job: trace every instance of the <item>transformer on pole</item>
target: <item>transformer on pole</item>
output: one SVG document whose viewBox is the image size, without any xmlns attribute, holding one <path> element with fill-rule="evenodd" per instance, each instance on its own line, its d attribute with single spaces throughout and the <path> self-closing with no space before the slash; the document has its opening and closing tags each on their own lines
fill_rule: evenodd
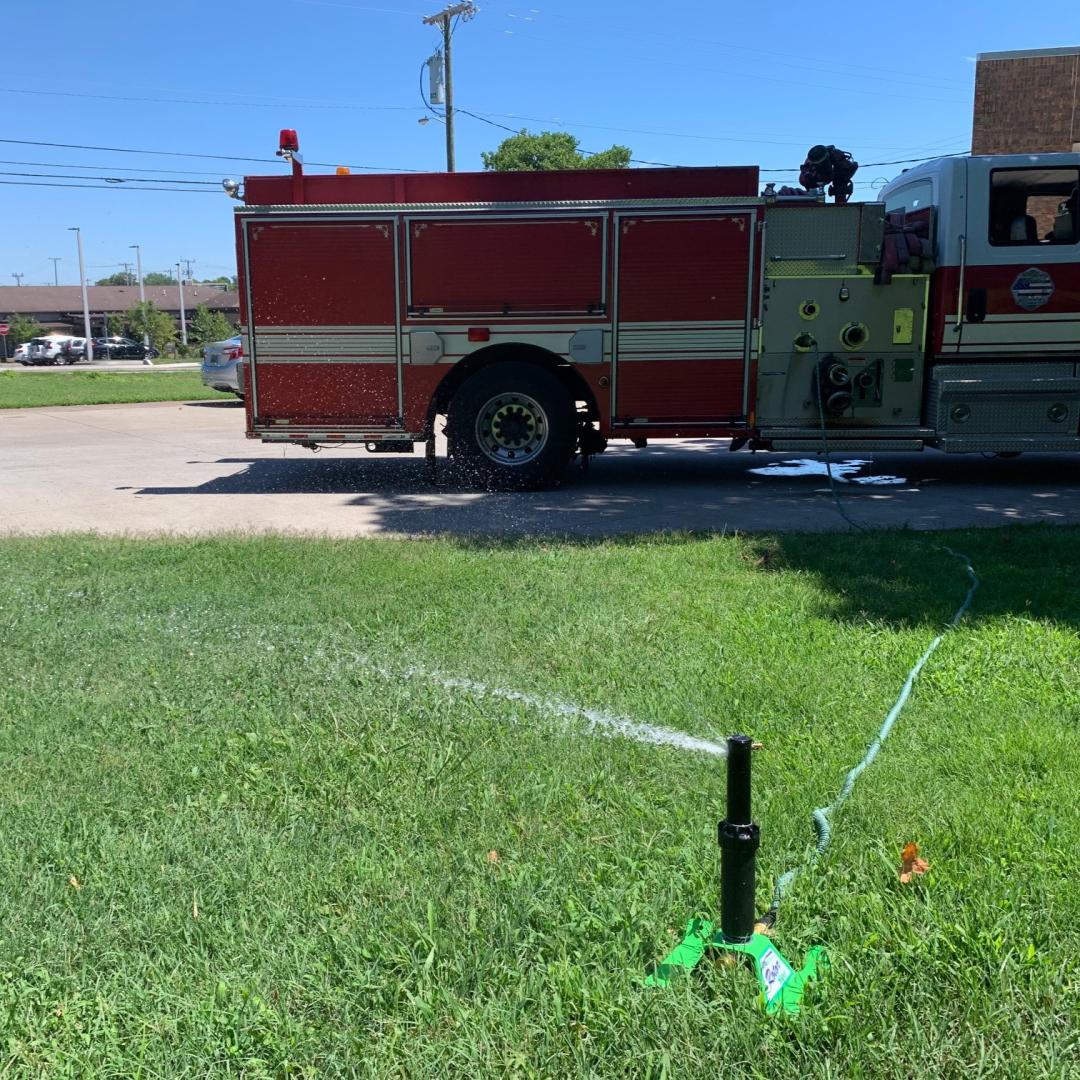
<svg viewBox="0 0 1080 1080">
<path fill-rule="evenodd" d="M 447 167 L 448 172 L 455 172 L 454 118 L 451 56 L 452 20 L 458 17 L 468 19 L 477 13 L 472 0 L 466 0 L 444 8 L 441 12 L 423 19 L 423 24 L 437 26 L 442 30 L 443 38 L 442 56 L 438 53 L 428 61 L 429 67 L 429 76 L 433 74 L 432 63 L 438 56 L 443 75 L 445 90 L 445 112 Z"/>
<path fill-rule="evenodd" d="M 445 105 L 445 77 L 442 50 L 437 50 L 427 61 L 429 80 L 429 89 L 428 100 L 430 105 Z"/>
</svg>

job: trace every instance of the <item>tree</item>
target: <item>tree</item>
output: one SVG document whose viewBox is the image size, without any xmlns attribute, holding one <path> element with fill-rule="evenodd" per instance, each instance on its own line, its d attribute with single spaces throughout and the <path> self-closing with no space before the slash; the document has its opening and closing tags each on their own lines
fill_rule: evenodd
<svg viewBox="0 0 1080 1080">
<path fill-rule="evenodd" d="M 136 284 L 135 275 L 129 271 L 121 271 L 101 279 L 97 280 L 95 284 L 99 286 L 124 286 Z"/>
<path fill-rule="evenodd" d="M 602 152 L 588 155 L 578 149 L 578 139 L 566 132 L 544 132 L 533 134 L 524 129 L 520 133 L 504 140 L 495 151 L 482 153 L 484 168 L 490 171 L 529 171 L 629 168 L 631 152 L 629 148 L 616 145 Z"/>
<path fill-rule="evenodd" d="M 160 272 L 152 271 L 144 275 L 144 284 L 156 286 L 167 285 L 174 285 L 178 284 L 177 279 L 170 274 Z"/>
<path fill-rule="evenodd" d="M 17 346 L 45 333 L 44 327 L 31 316 L 14 313 L 8 318 L 9 329 L 8 338 L 12 345 Z"/>
<path fill-rule="evenodd" d="M 139 339 L 148 334 L 151 345 L 160 352 L 164 351 L 166 346 L 173 342 L 177 335 L 177 328 L 171 316 L 157 308 L 151 300 L 144 303 L 136 303 L 125 314 L 125 328 L 129 336 Z"/>
<path fill-rule="evenodd" d="M 220 285 L 226 288 L 237 288 L 237 279 L 235 276 L 231 277 L 224 275 L 214 278 L 208 279 L 204 279 L 199 283 L 204 284 Z"/>
<path fill-rule="evenodd" d="M 188 333 L 189 341 L 198 344 L 205 344 L 226 339 L 234 336 L 234 328 L 221 311 L 212 311 L 203 304 L 199 304 L 192 312 L 188 324 Z"/>
</svg>

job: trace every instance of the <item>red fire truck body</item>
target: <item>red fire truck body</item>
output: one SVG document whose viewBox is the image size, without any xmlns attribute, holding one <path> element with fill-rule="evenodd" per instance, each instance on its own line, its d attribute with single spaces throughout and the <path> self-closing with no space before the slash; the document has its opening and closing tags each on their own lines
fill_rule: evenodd
<svg viewBox="0 0 1080 1080">
<path fill-rule="evenodd" d="M 446 416 L 450 453 L 486 482 L 525 486 L 555 479 L 574 453 L 595 454 L 612 438 L 728 437 L 732 444 L 786 450 L 838 449 L 1079 450 L 1080 442 L 1080 254 L 1075 193 L 1080 180 L 1080 154 L 942 159 L 902 174 L 874 204 L 826 204 L 821 193 L 759 195 L 756 168 L 655 169 L 542 173 L 305 175 L 294 158 L 292 176 L 247 177 L 236 221 L 249 437 L 305 445 L 360 443 L 374 450 L 407 450 L 424 441 L 433 455 L 436 416 Z"/>
</svg>

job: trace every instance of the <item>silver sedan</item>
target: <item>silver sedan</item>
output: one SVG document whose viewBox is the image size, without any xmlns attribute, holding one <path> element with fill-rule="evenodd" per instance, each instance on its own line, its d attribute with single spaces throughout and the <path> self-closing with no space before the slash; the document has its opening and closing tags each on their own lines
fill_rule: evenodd
<svg viewBox="0 0 1080 1080">
<path fill-rule="evenodd" d="M 244 356 L 243 339 L 239 335 L 228 339 L 212 343 L 204 347 L 201 369 L 203 383 L 216 390 L 233 393 L 242 398 L 244 394 L 239 381 L 238 368 L 242 365 Z"/>
</svg>

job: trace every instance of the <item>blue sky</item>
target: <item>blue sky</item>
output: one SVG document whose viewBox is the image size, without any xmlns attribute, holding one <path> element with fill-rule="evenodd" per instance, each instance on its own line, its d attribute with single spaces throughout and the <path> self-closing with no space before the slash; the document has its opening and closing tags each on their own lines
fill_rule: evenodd
<svg viewBox="0 0 1080 1080">
<path fill-rule="evenodd" d="M 0 283 L 48 284 L 58 255 L 60 283 L 78 280 L 72 225 L 83 228 L 89 277 L 104 276 L 132 257 L 129 244 L 140 243 L 146 272 L 190 258 L 197 278 L 233 272 L 232 203 L 219 190 L 178 183 L 282 170 L 273 157 L 279 127 L 297 127 L 306 160 L 390 169 L 438 170 L 446 165 L 442 125 L 421 123 L 420 66 L 440 39 L 420 18 L 440 8 L 440 0 L 237 0 L 218 4 L 133 4 L 110 0 L 40 0 L 11 7 L 4 16 L 8 61 L 0 78 L 4 139 L 269 159 L 265 164 L 0 142 Z M 866 164 L 967 149 L 970 138 L 974 56 L 978 51 L 1080 45 L 1080 8 L 1067 4 L 1052 18 L 1019 18 L 1022 7 L 1002 0 L 965 1 L 918 7 L 812 5 L 791 0 L 736 6 L 694 0 L 661 4 L 632 0 L 480 0 L 478 17 L 459 26 L 453 42 L 456 104 L 514 129 L 570 130 L 587 150 L 628 144 L 635 158 L 675 164 L 756 164 L 769 169 L 797 167 L 810 143 L 834 141 Z M 480 151 L 493 148 L 508 132 L 462 115 L 457 122 L 458 170 L 480 168 Z M 902 166 L 878 165 L 859 171 L 857 195 L 872 198 L 874 182 L 894 175 Z M 47 185 L 101 184 L 104 175 L 129 178 L 102 190 Z"/>
</svg>

